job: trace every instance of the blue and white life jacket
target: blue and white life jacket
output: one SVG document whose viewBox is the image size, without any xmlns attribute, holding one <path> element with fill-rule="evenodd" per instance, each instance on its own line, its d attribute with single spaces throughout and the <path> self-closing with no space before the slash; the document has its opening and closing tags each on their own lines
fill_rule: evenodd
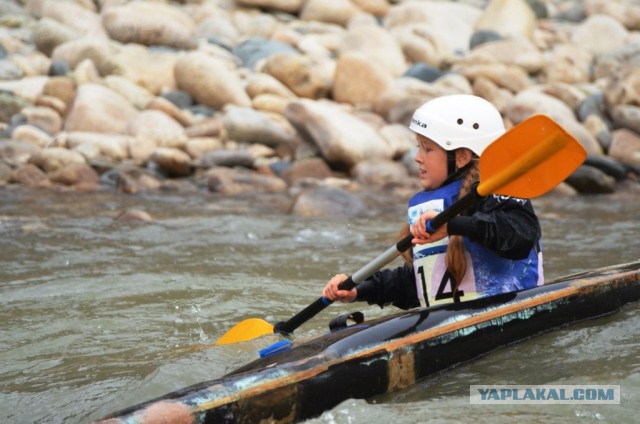
<svg viewBox="0 0 640 424">
<path fill-rule="evenodd" d="M 413 246 L 413 265 L 418 296 L 422 306 L 430 306 L 445 303 L 463 301 L 531 288 L 543 284 L 542 255 L 540 249 L 532 249 L 527 258 L 518 260 L 512 260 L 501 257 L 491 250 L 463 236 L 463 240 L 467 258 L 467 270 L 455 294 L 452 293 L 452 275 L 446 270 L 445 257 L 450 238 L 446 237 L 438 242 Z M 462 181 L 458 180 L 436 190 L 419 192 L 410 199 L 408 210 L 409 225 L 413 225 L 420 215 L 428 210 L 443 211 L 457 200 Z"/>
</svg>

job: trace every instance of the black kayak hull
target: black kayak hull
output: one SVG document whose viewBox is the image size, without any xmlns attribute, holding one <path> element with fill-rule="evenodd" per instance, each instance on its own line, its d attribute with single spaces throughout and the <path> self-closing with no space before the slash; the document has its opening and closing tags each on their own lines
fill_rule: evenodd
<svg viewBox="0 0 640 424">
<path fill-rule="evenodd" d="M 640 299 L 640 261 L 560 278 L 533 289 L 462 303 L 409 311 L 362 323 L 297 344 L 289 350 L 256 360 L 218 379 L 192 386 L 120 412 L 107 418 L 110 422 L 143 423 L 166 422 L 222 423 L 295 422 L 317 416 L 349 398 L 368 398 L 410 387 L 421 379 L 476 358 L 501 347 L 565 325 L 615 312 L 623 305 Z"/>
</svg>

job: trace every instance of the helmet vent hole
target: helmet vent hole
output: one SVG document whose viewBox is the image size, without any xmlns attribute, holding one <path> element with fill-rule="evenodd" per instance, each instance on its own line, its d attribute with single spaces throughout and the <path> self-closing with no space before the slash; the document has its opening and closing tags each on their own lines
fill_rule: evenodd
<svg viewBox="0 0 640 424">
<path fill-rule="evenodd" d="M 457 121 L 458 124 L 461 125 L 463 124 L 463 120 L 462 118 L 458 118 Z"/>
<path fill-rule="evenodd" d="M 474 123 L 473 126 L 474 129 L 478 129 L 479 128 L 479 124 L 478 123 Z"/>
</svg>

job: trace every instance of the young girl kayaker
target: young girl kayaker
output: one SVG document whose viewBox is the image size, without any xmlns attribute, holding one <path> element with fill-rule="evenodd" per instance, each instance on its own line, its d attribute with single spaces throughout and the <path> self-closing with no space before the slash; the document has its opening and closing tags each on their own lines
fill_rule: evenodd
<svg viewBox="0 0 640 424">
<path fill-rule="evenodd" d="M 416 134 L 418 148 L 415 158 L 419 168 L 419 179 L 424 190 L 414 195 L 408 203 L 408 222 L 403 229 L 403 237 L 410 232 L 413 236 L 413 250 L 403 255 L 407 264 L 395 269 L 383 269 L 351 290 L 339 290 L 338 285 L 348 277 L 343 274 L 335 275 L 323 289 L 322 297 L 340 302 L 364 301 L 381 306 L 392 304 L 402 309 L 463 301 L 530 288 L 543 283 L 542 260 L 540 249 L 541 229 L 530 200 L 496 195 L 483 197 L 473 206 L 430 234 L 425 227 L 428 221 L 468 192 L 479 176 L 478 159 L 486 147 L 505 132 L 502 116 L 491 103 L 479 97 L 470 95 L 452 95 L 437 98 L 427 102 L 415 111 L 410 126 Z"/>
</svg>

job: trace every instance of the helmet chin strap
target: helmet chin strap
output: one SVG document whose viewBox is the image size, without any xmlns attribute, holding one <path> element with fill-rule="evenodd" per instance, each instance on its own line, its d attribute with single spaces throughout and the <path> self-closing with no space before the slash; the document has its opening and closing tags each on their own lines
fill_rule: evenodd
<svg viewBox="0 0 640 424">
<path fill-rule="evenodd" d="M 447 151 L 447 158 L 448 176 L 442 185 L 444 186 L 463 177 L 472 164 L 473 160 L 459 169 L 456 166 L 455 155 L 455 151 Z"/>
<path fill-rule="evenodd" d="M 448 151 L 447 152 L 447 175 L 450 176 L 456 172 L 456 159 L 455 150 L 450 150 Z"/>
</svg>

